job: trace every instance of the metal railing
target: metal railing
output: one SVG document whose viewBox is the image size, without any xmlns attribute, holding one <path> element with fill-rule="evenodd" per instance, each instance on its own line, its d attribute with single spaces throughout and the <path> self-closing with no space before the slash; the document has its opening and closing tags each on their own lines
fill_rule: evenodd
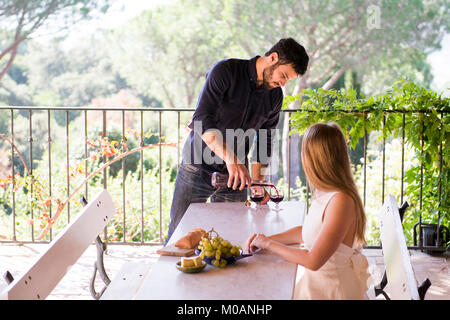
<svg viewBox="0 0 450 320">
<path fill-rule="evenodd" d="M 144 179 L 141 175 L 140 205 L 141 212 L 140 231 L 141 237 L 140 241 L 130 241 L 125 237 L 126 223 L 126 193 L 125 174 L 122 174 L 122 180 L 123 238 L 121 242 L 108 241 L 112 244 L 155 244 L 159 245 L 163 243 L 163 232 L 162 228 L 163 212 L 162 198 L 163 194 L 162 183 L 162 174 L 164 169 L 162 161 L 162 141 L 163 123 L 162 119 L 163 113 L 176 113 L 177 125 L 177 168 L 180 163 L 182 145 L 184 141 L 181 134 L 181 116 L 183 112 L 192 115 L 194 109 L 190 108 L 165 109 L 157 108 L 128 108 L 60 107 L 0 106 L 0 112 L 10 112 L 10 128 L 9 137 L 10 141 L 11 173 L 14 185 L 17 150 L 15 144 L 17 131 L 28 130 L 29 171 L 33 174 L 33 143 L 36 138 L 33 134 L 33 116 L 38 112 L 47 113 L 47 137 L 37 137 L 42 140 L 46 139 L 48 155 L 48 193 L 51 198 L 53 193 L 52 186 L 52 173 L 54 164 L 52 162 L 52 146 L 53 140 L 51 122 L 53 112 L 65 112 L 66 158 L 66 192 L 68 197 L 70 193 L 70 149 L 71 143 L 69 113 L 74 112 L 80 113 L 84 123 L 84 128 L 78 128 L 78 132 L 84 135 L 84 155 L 85 161 L 84 165 L 86 177 L 88 169 L 88 148 L 87 143 L 89 131 L 88 124 L 88 114 L 93 111 L 102 113 L 102 136 L 108 136 L 107 114 L 111 112 L 121 112 L 121 122 L 122 140 L 126 135 L 125 120 L 126 114 L 134 113 L 139 115 L 138 119 L 140 136 L 140 145 L 144 147 L 144 119 L 146 113 L 157 113 L 157 134 L 159 142 L 158 150 L 159 208 L 159 238 L 148 242 L 144 238 L 144 192 Z M 16 205 L 15 192 L 13 191 L 11 196 L 12 220 L 12 239 L 0 239 L 1 242 L 31 243 L 39 242 L 49 242 L 54 237 L 50 228 L 49 241 L 36 241 L 34 225 L 31 225 L 31 240 L 25 240 L 17 239 L 16 232 Z M 385 111 L 403 113 L 403 119 L 401 131 L 402 139 L 401 179 L 400 203 L 403 203 L 404 189 L 405 113 L 401 111 Z M 291 135 L 287 140 L 288 145 L 287 164 L 288 168 L 287 187 L 287 199 L 291 200 L 292 179 L 291 174 Z M 364 205 L 366 205 L 367 196 L 366 191 L 367 151 L 368 136 L 366 132 L 364 139 L 364 154 L 363 173 L 364 185 L 362 195 Z M 382 199 L 385 199 L 385 148 L 386 140 L 383 138 L 382 147 Z M 15 112 L 19 112 L 28 118 L 28 128 L 16 128 L 15 119 Z M 142 175 L 144 171 L 144 154 L 142 149 L 140 152 L 139 169 Z M 107 179 L 107 171 L 106 167 L 103 171 L 103 187 L 108 190 Z M 420 207 L 422 207 L 423 164 L 421 167 L 421 182 Z M 292 113 L 298 110 L 282 110 L 284 116 L 290 118 Z M 67 223 L 70 223 L 71 211 L 70 202 L 67 206 Z M 89 192 L 89 186 L 86 182 L 83 196 L 88 200 Z M 422 249 L 422 242 L 420 237 L 419 245 L 409 248 Z M 125 159 L 122 158 L 122 172 L 125 172 Z M 34 217 L 33 206 L 30 205 L 30 217 Z M 307 190 L 306 200 L 310 202 L 310 194 Z M 440 151 L 441 167 L 442 171 L 442 145 Z M 50 204 L 49 210 L 50 218 L 52 215 L 52 208 Z M 419 224 L 422 223 L 422 215 L 420 211 Z M 107 242 L 107 230 L 105 229 L 104 236 Z M 33 194 L 33 184 L 29 188 Z M 370 246 L 370 248 L 380 248 L 380 246 Z M 439 201 L 441 197 L 441 190 L 439 190 Z M 438 221 L 440 221 L 440 212 L 438 212 Z M 175 125 L 171 123 L 171 129 Z"/>
</svg>

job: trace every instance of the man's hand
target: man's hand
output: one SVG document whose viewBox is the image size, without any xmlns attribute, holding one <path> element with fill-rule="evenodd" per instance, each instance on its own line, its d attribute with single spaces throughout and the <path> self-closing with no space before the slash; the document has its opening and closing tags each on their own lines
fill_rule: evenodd
<svg viewBox="0 0 450 320">
<path fill-rule="evenodd" d="M 246 184 L 250 185 L 251 181 L 251 178 L 249 173 L 248 170 L 245 165 L 234 161 L 226 164 L 229 175 L 228 184 L 227 183 L 228 188 L 232 188 L 234 190 L 240 185 L 239 190 L 243 190 L 245 188 Z"/>
<path fill-rule="evenodd" d="M 240 185 L 239 190 L 243 190 L 246 184 L 250 185 L 251 178 L 248 170 L 245 165 L 240 162 L 237 157 L 233 151 L 223 140 L 222 134 L 218 129 L 206 131 L 202 136 L 202 138 L 211 150 L 219 157 L 225 161 L 229 175 L 228 186 L 234 190 Z"/>
</svg>

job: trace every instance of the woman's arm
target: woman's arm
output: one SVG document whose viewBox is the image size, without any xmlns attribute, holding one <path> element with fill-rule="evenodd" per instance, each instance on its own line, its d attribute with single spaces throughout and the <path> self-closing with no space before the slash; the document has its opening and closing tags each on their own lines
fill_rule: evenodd
<svg viewBox="0 0 450 320">
<path fill-rule="evenodd" d="M 273 240 L 287 245 L 290 244 L 294 244 L 303 243 L 302 236 L 302 226 L 297 226 L 283 232 L 269 236 L 269 238 Z"/>
<path fill-rule="evenodd" d="M 303 242 L 301 232 L 302 234 L 302 226 L 297 226 L 283 232 L 269 236 L 270 239 L 278 242 L 284 244 L 292 244 L 301 243 Z M 247 239 L 246 250 L 249 252 L 253 252 L 257 249 L 259 249 L 255 246 L 251 246 L 252 242 L 257 235 L 258 234 L 254 234 Z"/>
</svg>

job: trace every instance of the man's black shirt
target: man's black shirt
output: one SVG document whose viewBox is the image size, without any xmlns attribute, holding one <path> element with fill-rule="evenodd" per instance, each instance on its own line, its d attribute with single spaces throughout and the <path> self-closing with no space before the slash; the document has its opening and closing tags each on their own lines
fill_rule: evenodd
<svg viewBox="0 0 450 320">
<path fill-rule="evenodd" d="M 256 61 L 259 55 L 249 60 L 237 59 L 228 59 L 217 62 L 207 74 L 206 81 L 199 97 L 192 121 L 189 126 L 192 130 L 184 149 L 190 149 L 190 154 L 183 151 L 184 161 L 194 165 L 209 173 L 216 171 L 227 173 L 225 163 L 213 153 L 200 137 L 204 132 L 210 129 L 218 129 L 229 146 L 232 142 L 234 152 L 239 156 L 238 148 L 244 148 L 245 159 L 239 159 L 248 166 L 248 156 L 253 138 L 247 135 L 241 135 L 241 139 L 234 135 L 234 142 L 227 140 L 227 129 L 241 129 L 245 132 L 255 132 L 251 129 L 256 130 L 256 142 L 258 146 L 263 133 L 258 129 L 267 129 L 267 139 L 262 143 L 267 143 L 267 157 L 271 156 L 271 129 L 275 128 L 278 122 L 283 99 L 283 94 L 281 88 L 268 89 L 263 86 L 257 87 Z M 211 164 L 207 164 L 201 156 L 205 153 L 209 153 L 217 159 Z M 268 159 L 260 159 L 259 153 L 255 160 L 264 164 Z M 201 163 L 199 163 L 199 158 L 194 159 L 195 152 L 200 155 Z M 196 144 L 198 150 L 193 149 Z M 201 129 L 198 128 L 201 122 Z"/>
</svg>

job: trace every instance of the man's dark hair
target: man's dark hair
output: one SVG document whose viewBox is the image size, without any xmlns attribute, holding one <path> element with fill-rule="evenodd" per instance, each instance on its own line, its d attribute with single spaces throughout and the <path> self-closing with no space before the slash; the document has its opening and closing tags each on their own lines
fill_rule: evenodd
<svg viewBox="0 0 450 320">
<path fill-rule="evenodd" d="M 269 56 L 272 52 L 277 52 L 279 59 L 278 64 L 288 64 L 292 65 L 295 71 L 299 75 L 304 75 L 307 69 L 309 58 L 306 52 L 305 48 L 292 38 L 286 38 L 278 41 L 269 51 L 265 53 L 265 56 Z"/>
</svg>

